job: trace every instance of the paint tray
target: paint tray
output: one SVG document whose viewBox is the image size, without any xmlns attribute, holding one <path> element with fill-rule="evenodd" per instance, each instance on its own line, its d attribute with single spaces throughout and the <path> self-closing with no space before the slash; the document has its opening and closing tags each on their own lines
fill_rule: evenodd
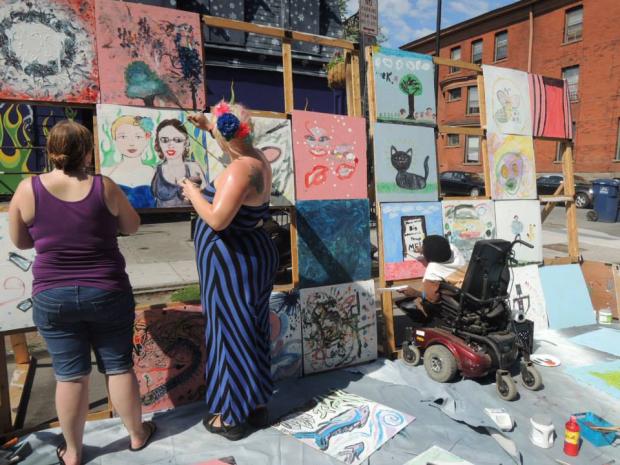
<svg viewBox="0 0 620 465">
<path fill-rule="evenodd" d="M 592 412 L 586 412 L 574 414 L 576 418 L 580 428 L 581 437 L 587 440 L 595 446 L 598 447 L 611 445 L 614 441 L 616 436 L 616 432 L 602 432 L 591 429 L 590 426 L 600 426 L 604 427 L 613 426 L 613 425 Z"/>
</svg>

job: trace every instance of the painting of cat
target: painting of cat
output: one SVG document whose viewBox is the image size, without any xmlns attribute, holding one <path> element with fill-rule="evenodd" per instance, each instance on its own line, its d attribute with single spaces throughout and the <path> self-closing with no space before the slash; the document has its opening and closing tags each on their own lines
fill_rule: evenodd
<svg viewBox="0 0 620 465">
<path fill-rule="evenodd" d="M 429 173 L 429 161 L 430 157 L 426 156 L 424 163 L 424 176 L 413 173 L 407 171 L 411 165 L 413 157 L 413 151 L 412 147 L 405 151 L 398 150 L 395 146 L 391 146 L 390 158 L 392 165 L 397 171 L 396 177 L 395 179 L 398 186 L 404 189 L 415 190 L 423 189 L 426 187 L 426 183 Z"/>
</svg>

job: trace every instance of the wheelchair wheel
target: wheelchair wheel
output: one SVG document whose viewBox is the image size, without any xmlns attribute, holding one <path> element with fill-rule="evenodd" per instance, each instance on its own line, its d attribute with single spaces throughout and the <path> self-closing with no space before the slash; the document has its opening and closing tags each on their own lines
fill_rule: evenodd
<svg viewBox="0 0 620 465">
<path fill-rule="evenodd" d="M 497 377 L 496 382 L 496 389 L 499 395 L 502 399 L 507 401 L 511 401 L 516 399 L 518 393 L 516 384 L 510 375 L 506 374 Z"/>
<path fill-rule="evenodd" d="M 535 391 L 541 388 L 542 384 L 542 377 L 536 367 L 532 366 L 523 365 L 521 368 L 522 382 L 525 388 L 529 390 Z"/>
<path fill-rule="evenodd" d="M 405 342 L 402 347 L 403 353 L 403 360 L 407 365 L 412 366 L 416 366 L 420 364 L 421 358 L 421 353 L 419 348 L 412 343 L 408 342 Z"/>
<path fill-rule="evenodd" d="M 455 377 L 458 370 L 456 360 L 450 351 L 444 345 L 433 345 L 425 350 L 424 357 L 424 366 L 429 376 L 435 381 L 442 383 L 446 383 L 452 381 Z"/>
</svg>

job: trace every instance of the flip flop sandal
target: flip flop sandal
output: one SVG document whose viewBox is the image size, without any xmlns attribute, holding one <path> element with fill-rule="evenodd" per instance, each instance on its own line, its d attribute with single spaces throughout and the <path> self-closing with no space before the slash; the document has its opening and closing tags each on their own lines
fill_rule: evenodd
<svg viewBox="0 0 620 465">
<path fill-rule="evenodd" d="M 144 449 L 149 443 L 157 430 L 157 428 L 156 424 L 152 421 L 147 421 L 143 423 L 144 425 L 148 430 L 147 438 L 145 440 L 141 446 L 134 448 L 130 445 L 129 450 L 133 452 L 136 452 Z"/>
<path fill-rule="evenodd" d="M 61 457 L 63 456 L 65 451 L 66 451 L 66 442 L 63 441 L 62 443 L 58 445 L 56 449 L 56 453 L 59 463 L 59 465 L 65 465 L 64 459 Z"/>
</svg>

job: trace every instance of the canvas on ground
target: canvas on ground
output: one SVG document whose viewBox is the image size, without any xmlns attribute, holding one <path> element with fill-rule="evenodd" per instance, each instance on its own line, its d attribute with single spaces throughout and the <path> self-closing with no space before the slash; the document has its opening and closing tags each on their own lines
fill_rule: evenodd
<svg viewBox="0 0 620 465">
<path fill-rule="evenodd" d="M 384 258 L 384 274 L 386 281 L 418 278 L 424 275 L 425 267 L 422 256 L 418 251 L 425 237 L 429 235 L 443 235 L 441 202 L 421 202 L 419 203 L 386 203 L 381 205 Z"/>
<path fill-rule="evenodd" d="M 354 200 L 306 201 L 298 201 L 296 205 L 298 248 L 299 287 L 314 287 L 329 284 L 343 283 L 367 279 L 371 277 L 370 233 L 369 218 L 369 204 L 367 199 L 358 199 Z"/>
<path fill-rule="evenodd" d="M 98 138 L 101 173 L 113 179 L 125 192 L 134 208 L 161 208 L 189 206 L 189 202 L 182 197 L 182 191 L 178 183 L 183 178 L 193 178 L 204 187 L 208 180 L 207 165 L 207 132 L 198 129 L 191 123 L 187 121 L 187 113 L 181 110 L 165 109 L 156 109 L 111 105 L 97 105 Z"/>
<path fill-rule="evenodd" d="M 581 267 L 591 298 L 593 306 L 597 312 L 602 310 L 615 311 L 617 307 L 617 299 L 613 273 L 612 269 L 612 265 L 606 263 L 590 261 L 584 261 Z"/>
<path fill-rule="evenodd" d="M 96 0 L 97 49 L 100 68 L 101 103 L 201 110 L 205 108 L 205 92 L 200 15 L 169 8 L 164 8 L 114 0 Z"/>
<path fill-rule="evenodd" d="M 0 331 L 4 332 L 17 329 L 34 327 L 31 295 L 32 289 L 32 267 L 35 255 L 34 249 L 20 250 L 14 247 L 9 235 L 8 212 L 0 212 Z"/>
<path fill-rule="evenodd" d="M 343 367 L 373 360 L 377 357 L 377 333 L 374 282 L 369 280 L 330 286 L 325 286 L 300 290 L 302 321 L 303 353 L 303 365 L 304 375 Z"/>
<path fill-rule="evenodd" d="M 164 410 L 203 400 L 206 389 L 205 382 L 205 367 L 206 355 L 204 341 L 204 320 L 201 306 L 177 304 L 161 308 L 149 308 L 137 311 L 134 324 L 133 351 L 134 370 L 139 384 L 143 413 Z"/>
<path fill-rule="evenodd" d="M 486 99 L 487 132 L 505 134 L 532 135 L 532 125 L 530 105 L 529 78 L 526 72 L 507 68 L 483 65 L 484 87 Z"/>
<path fill-rule="evenodd" d="M 473 465 L 473 464 L 437 446 L 432 446 L 432 447 L 404 464 L 405 465 Z"/>
<path fill-rule="evenodd" d="M 263 152 L 270 164 L 272 172 L 272 188 L 270 204 L 274 206 L 286 206 L 295 204 L 295 187 L 291 132 L 291 124 L 289 120 L 284 119 L 261 117 L 252 117 L 253 130 L 252 134 L 253 144 Z M 209 147 L 210 155 L 208 161 L 210 179 L 214 180 L 225 168 L 230 162 L 228 155 L 223 153 L 218 144 L 209 136 Z"/>
<path fill-rule="evenodd" d="M 513 313 L 523 313 L 527 319 L 534 322 L 534 329 L 535 333 L 548 328 L 549 325 L 544 295 L 540 279 L 539 269 L 538 265 L 529 265 L 520 267 L 510 267 L 511 276 L 509 305 Z"/>
<path fill-rule="evenodd" d="M 301 324 L 301 312 L 299 300 L 299 293 L 296 289 L 288 292 L 275 292 L 271 294 L 269 305 L 270 311 L 271 370 L 274 380 L 292 377 L 299 377 L 302 373 L 302 347 Z"/>
<path fill-rule="evenodd" d="M 293 151 L 295 160 L 296 199 L 303 200 L 354 199 L 367 198 L 366 125 L 364 118 L 295 110 L 292 114 Z"/>
<path fill-rule="evenodd" d="M 529 74 L 530 86 L 530 95 L 533 129 L 533 136 L 538 137 L 563 138 L 569 139 L 573 138 L 571 110 L 568 85 L 564 80 L 550 78 L 535 74 Z"/>
<path fill-rule="evenodd" d="M 515 258 L 519 263 L 542 262 L 543 258 L 542 249 L 542 232 L 540 206 L 539 200 L 511 200 L 509 201 L 499 201 L 495 202 L 495 207 L 497 231 L 497 238 L 512 241 L 518 236 L 524 241 L 534 246 L 533 250 L 520 244 L 515 245 Z"/>
<path fill-rule="evenodd" d="M 99 94 L 99 81 L 95 40 L 94 0 L 38 0 L 34 1 L 12 0 L 0 1 L 0 100 L 29 100 L 59 102 L 97 103 Z"/>
<path fill-rule="evenodd" d="M 523 199 L 537 199 L 536 170 L 533 140 L 531 136 L 505 135 L 494 133 L 487 133 L 487 144 L 490 170 L 491 190 L 491 197 L 496 200 Z"/>
<path fill-rule="evenodd" d="M 374 157 L 375 181 L 377 200 L 384 202 L 415 201 L 434 201 L 438 200 L 436 151 L 434 129 L 426 127 L 384 123 L 377 123 L 375 127 L 374 142 Z"/>
<path fill-rule="evenodd" d="M 305 444 L 326 454 L 346 464 L 357 465 L 365 461 L 377 450 L 400 431 L 413 421 L 415 417 L 356 395 L 340 391 L 334 391 L 329 394 L 315 397 L 306 405 L 280 419 L 274 428 L 301 441 Z"/>
<path fill-rule="evenodd" d="M 496 234 L 495 215 L 494 202 L 486 200 L 444 200 L 442 204 L 444 236 L 463 254 L 466 260 L 469 260 L 475 244 L 479 240 L 495 238 Z"/>
<path fill-rule="evenodd" d="M 434 125 L 436 121 L 436 115 L 434 83 L 435 67 L 431 56 L 400 50 L 381 47 L 373 47 L 373 56 L 376 109 L 377 120 L 430 125 Z"/>
<path fill-rule="evenodd" d="M 592 365 L 577 367 L 570 367 L 566 369 L 567 374 L 575 379 L 579 382 L 585 385 L 589 385 L 599 391 L 605 392 L 613 397 L 620 399 L 620 360 L 614 360 L 597 363 Z"/>
</svg>

